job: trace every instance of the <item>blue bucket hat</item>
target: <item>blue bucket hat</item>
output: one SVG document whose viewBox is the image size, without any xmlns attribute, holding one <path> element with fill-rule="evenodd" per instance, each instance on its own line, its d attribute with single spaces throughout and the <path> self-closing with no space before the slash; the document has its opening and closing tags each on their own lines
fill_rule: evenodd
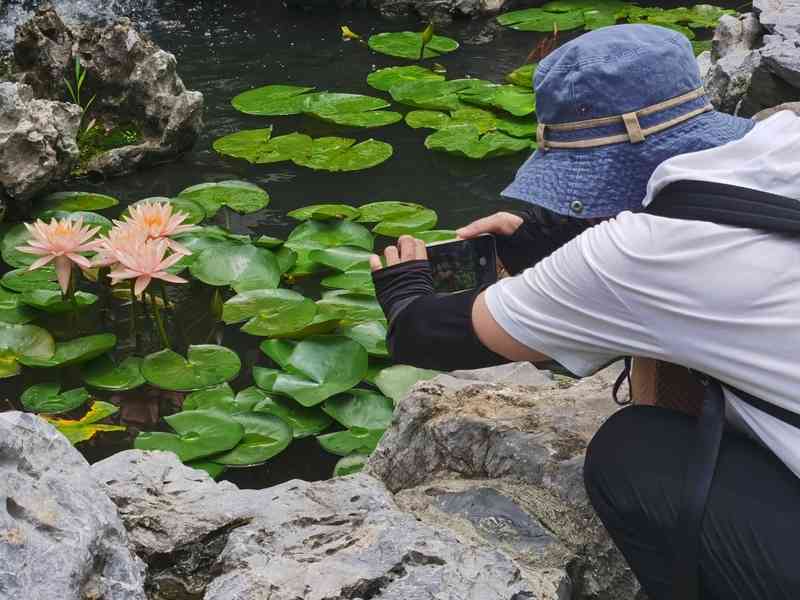
<svg viewBox="0 0 800 600">
<path fill-rule="evenodd" d="M 707 99 L 691 44 L 685 36 L 672 30 L 652 25 L 629 24 L 606 27 L 584 34 L 552 52 L 539 65 L 534 78 L 537 105 L 538 149 L 520 168 L 512 184 L 501 193 L 505 196 L 536 204 L 560 214 L 582 218 L 611 217 L 622 211 L 640 209 L 649 178 L 660 163 L 676 155 L 708 149 L 741 138 L 754 126 L 753 121 L 714 111 Z"/>
</svg>

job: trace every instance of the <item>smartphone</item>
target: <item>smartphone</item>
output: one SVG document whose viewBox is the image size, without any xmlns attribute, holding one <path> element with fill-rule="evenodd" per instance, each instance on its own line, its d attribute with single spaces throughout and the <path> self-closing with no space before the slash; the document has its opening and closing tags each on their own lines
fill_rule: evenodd
<svg viewBox="0 0 800 600">
<path fill-rule="evenodd" d="M 497 279 L 496 260 L 496 249 L 494 237 L 488 233 L 468 240 L 457 240 L 433 243 L 427 246 L 427 254 L 431 267 L 435 291 L 443 293 L 449 293 L 472 289 L 488 284 L 494 283 Z"/>
</svg>

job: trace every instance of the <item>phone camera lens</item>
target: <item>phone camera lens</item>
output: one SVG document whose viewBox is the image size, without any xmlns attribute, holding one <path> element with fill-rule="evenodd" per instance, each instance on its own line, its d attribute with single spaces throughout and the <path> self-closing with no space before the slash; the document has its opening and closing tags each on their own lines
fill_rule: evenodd
<svg viewBox="0 0 800 600">
<path fill-rule="evenodd" d="M 487 263 L 487 261 L 485 257 L 480 257 L 479 259 L 479 263 L 481 267 L 485 267 Z"/>
</svg>

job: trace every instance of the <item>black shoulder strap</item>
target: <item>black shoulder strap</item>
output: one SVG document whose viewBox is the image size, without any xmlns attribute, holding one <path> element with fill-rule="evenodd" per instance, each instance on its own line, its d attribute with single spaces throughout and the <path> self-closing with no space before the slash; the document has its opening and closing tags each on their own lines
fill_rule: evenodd
<svg viewBox="0 0 800 600">
<path fill-rule="evenodd" d="M 647 213 L 671 218 L 708 221 L 720 224 L 758 229 L 774 232 L 800 235 L 800 201 L 790 198 L 752 189 L 720 183 L 697 181 L 678 181 L 670 184 L 658 193 L 649 206 L 645 209 Z"/>
</svg>

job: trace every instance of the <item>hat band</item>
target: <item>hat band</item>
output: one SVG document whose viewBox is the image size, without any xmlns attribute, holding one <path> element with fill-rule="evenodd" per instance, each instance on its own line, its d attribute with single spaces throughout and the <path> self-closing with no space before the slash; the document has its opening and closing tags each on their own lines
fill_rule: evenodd
<svg viewBox="0 0 800 600">
<path fill-rule="evenodd" d="M 645 116 L 681 105 L 697 99 L 706 93 L 702 86 L 694 90 L 676 97 L 643 108 L 636 111 L 619 115 L 604 117 L 569 123 L 551 124 L 539 123 L 537 129 L 537 142 L 539 149 L 545 151 L 549 148 L 583 149 L 615 144 L 624 142 L 639 143 L 645 141 L 646 137 L 672 127 L 703 113 L 713 110 L 713 106 L 709 103 L 689 112 L 650 127 L 642 128 L 639 122 L 639 117 Z M 585 140 L 567 141 L 547 141 L 545 136 L 547 129 L 558 132 L 569 132 L 605 126 L 623 124 L 627 133 Z"/>
</svg>

